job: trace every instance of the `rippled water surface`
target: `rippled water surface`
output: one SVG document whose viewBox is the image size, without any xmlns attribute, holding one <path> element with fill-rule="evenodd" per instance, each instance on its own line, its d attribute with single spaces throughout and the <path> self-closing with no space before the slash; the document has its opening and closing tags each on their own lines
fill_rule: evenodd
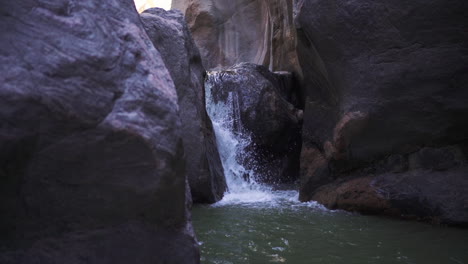
<svg viewBox="0 0 468 264">
<path fill-rule="evenodd" d="M 201 245 L 202 263 L 231 263 L 235 264 L 246 263 L 285 263 L 300 264 L 323 263 L 357 263 L 418 263 L 423 264 L 468 263 L 468 230 L 435 226 L 419 223 L 364 216 L 343 212 L 335 212 L 329 211 L 313 203 L 297 203 L 297 193 L 293 191 L 272 191 L 270 192 L 253 194 L 252 199 L 246 199 L 247 194 L 228 195 L 226 199 L 212 206 L 195 206 L 193 210 L 193 220 L 196 233 Z"/>
</svg>

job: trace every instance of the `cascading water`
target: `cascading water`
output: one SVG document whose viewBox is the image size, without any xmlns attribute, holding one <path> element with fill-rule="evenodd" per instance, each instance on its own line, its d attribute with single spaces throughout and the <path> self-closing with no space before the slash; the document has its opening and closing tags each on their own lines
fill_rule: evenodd
<svg viewBox="0 0 468 264">
<path fill-rule="evenodd" d="M 217 144 L 225 174 L 228 190 L 223 199 L 218 205 L 246 203 L 251 203 L 274 202 L 285 199 L 297 201 L 298 194 L 297 191 L 275 191 L 270 187 L 260 183 L 257 181 L 258 177 L 253 170 L 247 169 L 239 160 L 246 160 L 255 164 L 255 158 L 253 154 L 246 149 L 252 142 L 250 135 L 243 127 L 240 112 L 239 99 L 236 91 L 229 91 L 226 100 L 215 100 L 213 95 L 216 84 L 220 84 L 222 72 L 213 71 L 208 73 L 207 79 L 205 83 L 206 97 L 206 106 L 208 114 L 212 121 L 217 140 Z"/>
</svg>

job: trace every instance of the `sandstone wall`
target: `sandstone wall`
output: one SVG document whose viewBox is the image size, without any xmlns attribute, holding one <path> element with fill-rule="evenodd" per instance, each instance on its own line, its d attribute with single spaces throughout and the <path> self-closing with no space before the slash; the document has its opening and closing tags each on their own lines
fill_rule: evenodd
<svg viewBox="0 0 468 264">
<path fill-rule="evenodd" d="M 273 71 L 287 71 L 301 73 L 296 52 L 296 35 L 293 20 L 293 0 L 238 0 L 234 1 L 226 0 L 173 0 L 172 9 L 179 9 L 184 13 L 196 43 L 200 49 L 205 67 L 209 69 L 219 66 L 230 66 L 242 62 L 250 62 L 266 66 Z"/>
</svg>

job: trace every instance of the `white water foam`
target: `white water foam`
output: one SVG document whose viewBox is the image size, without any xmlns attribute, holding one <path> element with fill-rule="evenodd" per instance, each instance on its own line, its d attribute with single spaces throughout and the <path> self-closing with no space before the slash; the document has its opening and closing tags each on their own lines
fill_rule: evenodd
<svg viewBox="0 0 468 264">
<path fill-rule="evenodd" d="M 206 106 L 208 114 L 212 121 L 217 141 L 217 144 L 225 174 L 228 190 L 221 201 L 213 206 L 240 205 L 249 205 L 276 206 L 282 204 L 296 205 L 317 207 L 318 206 L 315 202 L 309 203 L 299 203 L 297 191 L 288 191 L 274 190 L 270 187 L 257 182 L 257 178 L 254 171 L 246 169 L 239 161 L 240 158 L 251 160 L 255 159 L 245 150 L 252 142 L 250 135 L 243 128 L 240 115 L 239 101 L 236 92 L 228 92 L 227 100 L 215 102 L 213 95 L 213 84 L 220 83 L 219 73 L 211 71 L 208 75 L 208 79 L 205 84 L 206 96 Z M 248 174 L 250 177 L 243 177 Z"/>
<path fill-rule="evenodd" d="M 228 97 L 226 101 L 215 102 L 212 94 L 213 84 L 219 81 L 217 74 L 218 73 L 214 72 L 209 74 L 209 79 L 206 83 L 206 106 L 208 114 L 212 121 L 217 140 L 217 144 L 225 174 L 228 190 L 220 204 L 233 203 L 240 203 L 263 202 L 271 201 L 271 189 L 256 182 L 254 172 L 245 168 L 238 160 L 243 155 L 247 155 L 245 149 L 251 142 L 251 138 L 245 131 L 242 126 L 240 115 L 239 103 L 237 94 L 233 92 L 229 92 Z M 250 176 L 248 180 L 245 179 L 246 174 Z"/>
</svg>

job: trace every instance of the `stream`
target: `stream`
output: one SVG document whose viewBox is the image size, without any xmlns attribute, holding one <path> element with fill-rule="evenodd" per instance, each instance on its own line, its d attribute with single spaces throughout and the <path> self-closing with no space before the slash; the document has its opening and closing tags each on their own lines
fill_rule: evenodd
<svg viewBox="0 0 468 264">
<path fill-rule="evenodd" d="M 275 200 L 249 203 L 220 201 L 220 203 L 210 206 L 199 205 L 194 207 L 193 214 L 194 227 L 201 245 L 202 263 L 236 264 L 243 263 L 289 263 L 296 264 L 329 263 L 357 264 L 368 263 L 412 263 L 431 264 L 468 263 L 468 230 L 435 226 L 421 223 L 366 216 L 339 211 L 329 211 L 314 203 L 304 204 L 297 202 L 297 193 L 293 191 L 272 192 Z"/>
<path fill-rule="evenodd" d="M 229 190 L 221 201 L 213 205 L 195 205 L 193 209 L 193 223 L 200 245 L 203 264 L 248 264 L 276 263 L 309 264 L 318 263 L 333 264 L 394 263 L 447 264 L 468 263 L 468 230 L 444 227 L 414 222 L 367 216 L 340 211 L 331 211 L 314 202 L 302 203 L 298 202 L 298 193 L 293 186 L 275 188 L 258 183 L 252 171 L 248 171 L 239 161 L 249 154 L 244 150 L 251 143 L 249 134 L 243 130 L 240 118 L 236 94 L 232 91 L 225 101 L 214 102 L 212 84 L 218 80 L 217 72 L 211 72 L 206 83 L 206 100 L 208 113 L 213 123 L 218 146 Z M 249 180 L 244 179 L 246 174 L 250 175 Z"/>
</svg>

